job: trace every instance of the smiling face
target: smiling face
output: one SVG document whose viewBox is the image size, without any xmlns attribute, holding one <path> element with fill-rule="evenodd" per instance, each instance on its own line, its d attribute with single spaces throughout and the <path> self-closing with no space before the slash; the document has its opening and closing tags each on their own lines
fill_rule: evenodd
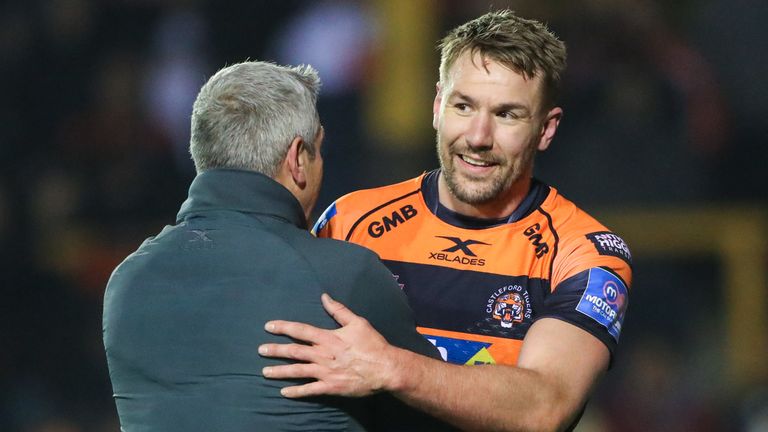
<svg viewBox="0 0 768 432">
<path fill-rule="evenodd" d="M 457 60 L 448 72 L 446 80 L 439 85 L 433 108 L 434 118 L 433 124 L 437 131 L 437 150 L 442 172 L 440 179 L 440 201 L 448 208 L 470 216 L 491 217 L 503 217 L 512 213 L 528 191 L 535 152 L 546 149 L 554 135 L 562 112 L 559 107 L 546 111 L 542 105 L 541 79 L 538 75 L 530 80 L 493 60 L 465 52 Z"/>
</svg>

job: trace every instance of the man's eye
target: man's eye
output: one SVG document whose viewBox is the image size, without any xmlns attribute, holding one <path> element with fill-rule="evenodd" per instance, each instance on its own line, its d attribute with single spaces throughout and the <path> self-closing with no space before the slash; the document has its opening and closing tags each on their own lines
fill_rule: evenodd
<svg viewBox="0 0 768 432">
<path fill-rule="evenodd" d="M 498 114 L 499 117 L 503 119 L 518 119 L 519 117 L 518 115 L 510 111 L 503 111 Z"/>
<path fill-rule="evenodd" d="M 468 112 L 470 109 L 469 105 L 465 103 L 458 103 L 453 106 L 459 111 L 462 112 Z"/>
</svg>

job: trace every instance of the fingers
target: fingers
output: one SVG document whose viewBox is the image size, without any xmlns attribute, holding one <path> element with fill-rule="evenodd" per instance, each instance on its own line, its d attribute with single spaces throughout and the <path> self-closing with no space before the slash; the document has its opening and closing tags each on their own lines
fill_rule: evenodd
<svg viewBox="0 0 768 432">
<path fill-rule="evenodd" d="M 278 344 L 271 343 L 260 345 L 258 349 L 259 354 L 265 357 L 279 358 L 296 360 L 314 363 L 319 363 L 336 359 L 333 355 L 329 354 L 317 347 L 299 344 Z"/>
<path fill-rule="evenodd" d="M 266 378 L 273 379 L 282 379 L 311 378 L 318 379 L 322 371 L 317 365 L 309 364 L 293 364 L 291 365 L 286 365 L 266 367 L 262 369 L 262 373 Z M 312 381 L 314 382 L 298 386 L 292 386 L 281 389 L 281 395 L 290 398 L 296 398 L 321 395 L 329 394 L 330 386 L 322 381 Z"/>
<path fill-rule="evenodd" d="M 304 397 L 328 395 L 347 396 L 362 396 L 366 394 L 354 392 L 354 388 L 342 385 L 332 384 L 335 380 L 331 378 L 324 380 L 323 375 L 328 375 L 328 371 L 315 365 L 303 364 L 292 365 L 265 367 L 263 371 L 264 376 L 270 379 L 284 379 L 307 378 L 313 378 L 317 380 L 306 384 L 286 387 L 280 390 L 282 396 L 289 398 L 300 398 Z"/>
<path fill-rule="evenodd" d="M 298 364 L 293 364 L 263 367 L 262 372 L 263 376 L 270 379 L 310 379 L 308 378 L 318 379 L 324 369 L 317 365 L 313 364 L 306 364 L 300 363 Z"/>
<path fill-rule="evenodd" d="M 314 364 L 292 364 L 288 365 L 283 365 L 266 367 L 262 369 L 262 374 L 269 379 L 313 379 L 318 380 L 303 385 L 286 387 L 281 390 L 281 395 L 290 398 L 296 398 L 325 395 L 357 396 L 357 394 L 343 386 L 330 384 L 335 380 L 330 377 L 330 373 L 328 369 Z"/>
<path fill-rule="evenodd" d="M 325 309 L 337 322 L 343 326 L 345 326 L 356 318 L 360 318 L 350 310 L 343 304 L 332 299 L 327 293 L 323 293 L 321 296 L 322 303 Z"/>
<path fill-rule="evenodd" d="M 321 381 L 317 381 L 299 386 L 292 386 L 281 389 L 280 394 L 287 398 L 300 398 L 313 396 L 332 395 L 343 395 L 343 393 L 334 393 L 329 385 Z"/>
<path fill-rule="evenodd" d="M 276 320 L 265 323 L 265 330 L 273 334 L 289 336 L 294 339 L 314 344 L 325 341 L 328 342 L 332 335 L 331 331 L 312 326 L 307 324 L 289 321 Z"/>
</svg>

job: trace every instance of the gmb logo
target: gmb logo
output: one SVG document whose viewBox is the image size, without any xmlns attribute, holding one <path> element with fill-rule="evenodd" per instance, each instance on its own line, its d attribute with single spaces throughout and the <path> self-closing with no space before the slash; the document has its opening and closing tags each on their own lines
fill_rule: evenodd
<svg viewBox="0 0 768 432">
<path fill-rule="evenodd" d="M 411 205 L 406 205 L 397 210 L 393 211 L 390 216 L 385 216 L 378 220 L 371 222 L 368 226 L 367 232 L 371 237 L 378 238 L 395 228 L 409 220 L 418 214 L 417 210 Z"/>
<path fill-rule="evenodd" d="M 544 255 L 549 252 L 549 247 L 546 242 L 542 242 L 543 236 L 538 232 L 542 229 L 539 223 L 535 223 L 526 229 L 523 233 L 528 239 L 534 247 L 536 257 L 540 258 Z"/>
</svg>

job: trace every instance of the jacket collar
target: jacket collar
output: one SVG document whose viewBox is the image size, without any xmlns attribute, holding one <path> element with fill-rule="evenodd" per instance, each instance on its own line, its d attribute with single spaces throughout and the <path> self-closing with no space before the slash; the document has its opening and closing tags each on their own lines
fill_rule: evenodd
<svg viewBox="0 0 768 432">
<path fill-rule="evenodd" d="M 279 183 L 263 174 L 251 171 L 228 169 L 211 169 L 198 174 L 191 183 L 187 200 L 183 203 L 177 217 L 177 223 L 181 222 L 186 218 L 203 212 L 221 210 L 229 210 L 244 213 L 269 215 L 278 217 L 302 229 L 308 229 L 307 222 L 300 204 L 293 194 Z"/>
</svg>

